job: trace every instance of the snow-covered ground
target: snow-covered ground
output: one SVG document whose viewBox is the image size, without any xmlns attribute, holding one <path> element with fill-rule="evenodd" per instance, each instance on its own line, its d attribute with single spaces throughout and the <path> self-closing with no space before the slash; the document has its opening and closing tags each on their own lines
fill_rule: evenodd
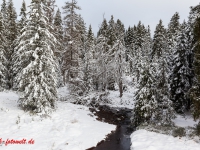
<svg viewBox="0 0 200 150">
<path fill-rule="evenodd" d="M 176 138 L 172 136 L 168 135 L 161 134 L 144 130 L 138 130 L 131 134 L 131 141 L 132 145 L 131 146 L 131 150 L 199 150 L 200 148 L 200 143 L 197 143 L 193 140 L 189 140 L 189 139 L 184 137 L 180 138 L 178 137 Z M 176 115 L 176 118 L 172 121 L 174 122 L 176 126 L 183 127 L 195 127 L 195 125 L 199 122 L 193 120 L 192 116 L 188 115 L 186 116 Z"/>
<path fill-rule="evenodd" d="M 134 97 L 135 93 L 137 90 L 135 86 L 133 81 L 133 77 L 127 76 L 125 76 L 124 79 L 124 85 L 126 85 L 126 88 L 123 93 L 123 97 L 121 99 L 119 96 L 119 92 L 117 84 L 116 87 L 115 85 L 116 91 L 109 91 L 109 93 L 108 97 L 107 97 L 110 103 L 109 105 L 113 107 L 123 107 L 131 109 L 135 108 L 134 107 Z"/>
<path fill-rule="evenodd" d="M 192 140 L 187 140 L 183 138 L 174 138 L 174 137 L 161 134 L 147 131 L 145 130 L 137 130 L 139 131 L 135 131 L 131 136 L 131 140 L 132 144 L 131 146 L 131 150 L 199 150 L 200 148 L 200 144 L 196 143 Z"/>
<path fill-rule="evenodd" d="M 109 105 L 113 107 L 123 107 L 131 109 L 133 109 L 134 105 L 133 96 L 135 94 L 131 93 L 133 92 L 127 91 L 123 93 L 123 97 L 121 99 L 119 96 L 119 91 L 109 91 L 109 93 L 108 97 L 107 97 L 110 103 Z"/>
<path fill-rule="evenodd" d="M 76 105 L 64 102 L 57 102 L 57 110 L 50 115 L 46 118 L 39 116 L 34 116 L 24 112 L 24 111 L 17 107 L 17 103 L 18 95 L 12 92 L 0 92 L 0 142 L 5 141 L 5 144 L 0 144 L 0 149 L 3 150 L 84 150 L 91 147 L 96 146 L 96 144 L 102 140 L 113 130 L 115 130 L 116 126 L 105 123 L 100 122 L 95 119 L 92 115 L 87 107 L 81 106 Z M 9 144 L 9 140 L 13 140 L 11 139 L 20 141 L 24 139 L 28 143 L 30 139 L 34 140 L 34 144 L 23 144 L 24 142 L 23 140 L 21 144 Z M 5 147 L 6 141 L 8 145 Z"/>
<path fill-rule="evenodd" d="M 174 122 L 176 126 L 183 127 L 189 127 L 187 126 L 192 127 L 194 127 L 197 123 L 198 125 L 198 120 L 194 121 L 193 117 L 190 115 L 185 116 L 185 117 L 180 115 L 176 115 L 176 118 L 172 121 Z"/>
</svg>

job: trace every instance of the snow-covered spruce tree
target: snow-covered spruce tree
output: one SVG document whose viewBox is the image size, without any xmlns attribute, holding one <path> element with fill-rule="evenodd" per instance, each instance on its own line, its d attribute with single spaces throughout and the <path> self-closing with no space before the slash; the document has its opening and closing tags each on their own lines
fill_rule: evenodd
<svg viewBox="0 0 200 150">
<path fill-rule="evenodd" d="M 193 116 L 195 120 L 200 118 L 200 60 L 200 39 L 199 41 L 200 35 L 199 36 L 200 28 L 200 18 L 198 17 L 197 17 L 193 27 L 194 27 L 193 31 L 194 39 L 195 43 L 193 51 L 194 51 L 194 63 L 193 65 L 195 74 L 194 83 L 194 84 L 190 90 L 190 96 L 192 100 L 193 105 L 192 106 L 193 109 L 192 110 Z"/>
<path fill-rule="evenodd" d="M 127 31 L 126 29 L 125 38 L 126 54 L 126 61 L 130 61 L 129 60 L 128 56 L 130 51 L 129 50 L 133 41 L 133 33 L 130 26 L 129 26 Z"/>
<path fill-rule="evenodd" d="M 154 58 L 154 56 L 158 56 L 156 57 L 159 58 L 163 55 L 163 50 L 167 48 L 166 35 L 165 37 L 166 33 L 165 33 L 166 31 L 162 23 L 162 20 L 160 20 L 158 26 L 157 24 L 156 29 L 154 33 L 153 41 L 152 52 L 151 57 Z"/>
<path fill-rule="evenodd" d="M 151 57 L 152 45 L 152 41 L 150 28 L 149 24 L 147 28 L 146 27 L 146 32 L 144 38 L 143 51 L 143 55 L 148 57 L 150 59 L 151 58 L 150 55 Z"/>
<path fill-rule="evenodd" d="M 189 92 L 191 100 L 191 111 L 195 120 L 200 118 L 200 83 L 199 85 L 200 81 L 199 76 L 200 75 L 199 70 L 199 51 L 200 47 L 199 42 L 199 36 L 200 26 L 199 28 L 200 20 L 200 4 L 196 5 L 198 6 L 192 7 L 191 8 L 188 23 L 187 22 L 188 26 L 187 32 L 189 35 L 188 43 L 188 47 L 189 49 L 187 50 L 188 54 L 188 60 L 189 66 L 191 70 L 194 70 L 193 75 L 194 75 L 192 79 L 192 86 Z"/>
<path fill-rule="evenodd" d="M 7 87 L 7 63 L 8 63 L 7 61 L 5 49 L 6 45 L 4 44 L 6 44 L 5 31 L 4 21 L 1 11 L 0 14 L 0 92 L 2 89 L 6 89 Z"/>
<path fill-rule="evenodd" d="M 95 76 L 94 74 L 96 67 L 95 69 L 95 64 L 96 62 L 94 58 L 95 58 L 95 47 L 94 34 L 93 34 L 91 25 L 90 24 L 86 39 L 85 46 L 85 52 L 83 60 L 84 65 L 83 69 L 84 75 L 84 79 L 86 90 L 86 92 L 92 91 L 94 89 L 93 84 L 95 79 L 94 76 Z"/>
<path fill-rule="evenodd" d="M 139 69 L 140 73 L 140 78 L 139 78 L 137 86 L 138 90 L 134 98 L 136 102 L 135 101 L 135 106 L 133 110 L 133 114 L 132 118 L 133 126 L 138 126 L 141 124 L 149 123 L 153 123 L 154 120 L 157 113 L 156 111 L 158 107 L 156 96 L 157 89 L 156 88 L 156 75 L 155 77 L 156 71 L 155 64 L 149 61 L 149 58 L 146 56 L 142 57 L 140 57 L 141 64 Z"/>
<path fill-rule="evenodd" d="M 16 37 L 17 39 L 18 31 L 18 27 L 16 22 L 17 16 L 13 3 L 13 1 L 11 0 L 9 0 L 7 8 L 7 16 L 6 23 L 5 23 L 7 27 L 7 32 L 6 36 L 7 40 L 6 56 L 8 60 L 8 77 L 9 83 L 8 81 L 8 86 L 10 89 L 13 85 L 12 80 L 13 80 L 12 75 L 12 55 L 14 51 L 15 43 Z"/>
<path fill-rule="evenodd" d="M 15 79 L 16 82 L 15 85 L 22 94 L 19 100 L 19 105 L 25 110 L 30 111 L 36 113 L 47 113 L 51 112 L 51 110 L 55 108 L 55 102 L 57 98 L 57 94 L 56 83 L 57 85 L 55 68 L 56 68 L 55 58 L 53 52 L 51 48 L 57 41 L 55 37 L 48 31 L 48 22 L 47 18 L 44 14 L 44 8 L 47 8 L 41 0 L 32 0 L 30 6 L 29 17 L 26 27 L 24 27 L 22 35 L 18 39 L 19 44 L 15 47 L 14 62 L 13 70 L 17 72 Z"/>
<path fill-rule="evenodd" d="M 80 24 L 82 19 L 76 12 L 76 10 L 80 10 L 80 8 L 77 4 L 77 0 L 73 0 L 70 2 L 66 2 L 64 7 L 63 8 L 65 16 L 64 17 L 64 43 L 65 48 L 63 56 L 62 65 L 62 70 L 64 81 L 64 83 L 69 83 L 71 94 L 74 94 L 75 96 L 82 95 L 84 90 L 85 90 L 83 79 L 83 73 L 81 69 L 80 62 L 80 58 L 82 43 L 82 24 Z"/>
<path fill-rule="evenodd" d="M 103 19 L 103 21 L 99 30 L 97 34 L 97 38 L 98 37 L 101 35 L 102 35 L 107 38 L 108 38 L 108 24 L 106 19 Z"/>
<path fill-rule="evenodd" d="M 21 8 L 21 11 L 19 16 L 21 16 L 21 18 L 18 23 L 19 34 L 20 33 L 21 35 L 21 31 L 26 25 L 27 18 L 26 9 L 26 4 L 24 0 L 23 0 Z"/>
<path fill-rule="evenodd" d="M 114 44 L 114 43 L 116 40 L 116 28 L 115 30 L 116 23 L 115 23 L 113 15 L 112 14 L 110 21 L 108 23 L 108 46 L 109 44 L 112 48 Z"/>
<path fill-rule="evenodd" d="M 95 83 L 96 90 L 100 90 L 104 91 L 107 90 L 108 82 L 108 73 L 109 69 L 108 64 L 108 58 L 109 48 L 107 35 L 108 33 L 107 23 L 106 19 L 104 19 L 101 25 L 100 29 L 98 33 L 96 47 L 95 45 L 96 57 L 96 68 Z"/>
<path fill-rule="evenodd" d="M 146 53 L 144 47 L 145 49 L 144 45 L 146 33 L 147 32 L 144 26 L 141 22 L 140 20 L 139 23 L 138 22 L 135 38 L 135 53 L 141 53 L 143 57 L 145 53 Z"/>
<path fill-rule="evenodd" d="M 6 0 L 3 0 L 2 4 L 1 5 L 1 12 L 4 20 L 5 19 L 8 17 L 6 17 L 7 13 L 7 7 Z"/>
<path fill-rule="evenodd" d="M 56 49 L 54 50 L 54 54 L 56 57 L 57 62 L 58 66 L 57 71 L 56 69 L 58 76 L 58 87 L 63 85 L 64 84 L 63 82 L 63 78 L 61 69 L 62 63 L 62 57 L 64 50 L 64 46 L 63 41 L 64 43 L 63 38 L 64 40 L 63 33 L 64 35 L 63 26 L 61 15 L 61 13 L 59 9 L 58 9 L 55 15 L 52 27 L 53 29 L 52 33 L 53 33 L 56 38 L 58 42 L 57 46 L 56 44 Z"/>
<path fill-rule="evenodd" d="M 25 26 L 26 28 L 27 23 L 27 19 L 26 4 L 24 0 L 23 0 L 21 8 L 21 11 L 19 16 L 21 16 L 21 18 L 18 23 L 17 26 L 18 24 L 18 37 L 21 36 L 24 31 L 23 30 Z M 11 59 L 12 59 L 11 63 L 12 63 L 11 65 L 12 69 L 10 70 L 12 70 L 11 74 L 12 78 L 12 83 L 13 81 L 12 88 L 13 90 L 17 90 L 16 84 L 13 83 L 16 83 L 16 78 L 15 78 L 17 74 L 23 67 L 24 66 L 17 66 L 19 67 L 14 69 L 14 59 L 15 59 L 17 58 L 13 57 L 15 54 L 17 50 L 15 49 L 14 49 Z M 14 42 L 15 42 L 15 46 L 19 45 L 20 41 L 16 39 Z"/>
<path fill-rule="evenodd" d="M 130 44 L 128 48 L 127 46 L 128 52 L 128 59 L 130 66 L 130 75 L 133 75 L 134 73 L 134 71 L 135 67 L 134 69 L 135 54 L 135 48 L 136 44 L 135 46 L 136 39 L 135 36 L 136 38 L 137 27 L 135 26 L 133 27 L 131 27 L 130 30 L 130 36 L 129 34 L 130 38 Z"/>
<path fill-rule="evenodd" d="M 136 82 L 138 82 L 140 75 L 139 71 L 140 65 L 140 57 L 143 57 L 146 52 L 144 51 L 148 50 L 143 48 L 145 48 L 144 43 L 145 45 L 145 40 L 146 32 L 147 32 L 143 24 L 139 21 L 138 25 L 137 26 L 135 34 L 134 47 L 133 51 L 131 53 L 133 60 L 132 58 L 133 70 L 133 75 L 135 76 Z"/>
<path fill-rule="evenodd" d="M 59 45 L 56 46 L 56 50 L 57 49 L 55 53 L 55 54 L 58 58 L 59 60 L 60 65 L 61 63 L 61 58 L 64 47 L 63 44 L 63 32 L 64 34 L 63 30 L 63 26 L 61 25 L 63 25 L 62 21 L 61 14 L 60 10 L 58 9 L 54 18 L 53 27 L 54 25 L 54 34 L 56 38 L 59 42 Z"/>
<path fill-rule="evenodd" d="M 166 39 L 166 30 L 165 30 L 161 20 L 160 20 L 158 25 L 156 27 L 155 34 L 154 32 L 153 44 L 152 57 L 153 55 L 152 63 L 153 61 L 156 68 L 156 73 L 155 75 L 157 80 L 156 82 L 156 86 L 155 86 L 157 90 L 156 94 L 157 106 L 158 106 L 156 110 L 155 123 L 157 123 L 163 125 L 173 125 L 172 120 L 174 117 L 174 110 L 172 106 L 172 102 L 170 99 L 169 82 L 168 84 L 169 74 L 169 68 L 167 60 L 168 54 L 166 48 L 167 50 Z"/>
<path fill-rule="evenodd" d="M 172 73 L 170 79 L 170 86 L 171 100 L 172 100 L 174 104 L 173 104 L 176 111 L 176 112 L 180 113 L 184 113 L 185 111 L 189 109 L 190 101 L 190 100 L 187 95 L 187 93 L 191 86 L 190 83 L 189 78 L 191 74 L 191 69 L 190 71 L 189 64 L 187 58 L 188 57 L 187 46 L 188 46 L 187 39 L 188 35 L 187 34 L 187 25 L 185 20 L 181 26 L 181 31 L 177 40 L 177 45 L 175 51 L 173 52 L 174 54 L 173 68 Z"/>
<path fill-rule="evenodd" d="M 79 57 L 81 61 L 83 61 L 85 53 L 85 46 L 87 35 L 87 31 L 85 23 L 83 19 L 79 13 L 78 18 L 79 16 L 78 22 L 77 31 L 79 31 L 80 40 L 79 53 Z M 83 67 L 81 66 L 80 66 L 81 68 Z M 82 62 L 81 63 L 82 65 Z"/>
<path fill-rule="evenodd" d="M 174 53 L 176 49 L 178 40 L 178 38 L 180 31 L 180 25 L 179 21 L 180 17 L 178 13 L 176 12 L 172 17 L 169 24 L 168 23 L 167 35 L 168 51 L 168 59 L 169 59 L 168 61 L 170 69 L 172 69 L 172 68 L 174 64 L 173 65 L 174 57 Z"/>
<path fill-rule="evenodd" d="M 172 119 L 176 118 L 175 117 L 175 112 L 173 106 L 173 104 L 170 98 L 170 94 L 168 80 L 169 76 L 168 71 L 168 64 L 166 60 L 167 60 L 165 56 L 164 56 L 157 60 L 157 62 L 158 64 L 156 68 L 157 72 L 156 73 L 156 79 L 157 77 L 156 86 L 157 90 L 156 92 L 157 106 L 158 106 L 156 110 L 155 123 L 157 123 L 160 125 L 173 125 Z"/>
<path fill-rule="evenodd" d="M 119 39 L 119 38 L 123 40 L 124 42 L 124 46 L 125 44 L 125 38 L 124 40 L 125 34 L 125 29 L 124 25 L 121 20 L 117 19 L 115 26 L 115 30 L 116 30 L 115 34 L 117 39 Z"/>
<path fill-rule="evenodd" d="M 129 66 L 128 70 L 128 74 L 131 75 L 132 73 L 133 68 L 132 63 L 132 59 L 130 57 L 130 52 L 132 51 L 133 45 L 133 32 L 131 27 L 129 27 L 125 34 L 125 39 L 126 53 L 125 52 L 126 58 L 127 63 L 128 61 Z"/>
<path fill-rule="evenodd" d="M 54 13 L 55 10 L 54 10 L 56 6 L 55 4 L 56 0 L 44 0 L 42 1 L 46 3 L 44 4 L 48 7 L 45 7 L 48 9 L 45 9 L 45 15 L 48 19 L 48 21 L 51 25 L 53 23 L 54 15 L 55 11 Z"/>
<path fill-rule="evenodd" d="M 96 52 L 96 56 L 99 56 L 95 58 L 97 59 L 96 66 L 97 66 L 96 69 L 95 82 L 94 80 L 95 84 L 95 89 L 98 90 L 103 91 L 107 90 L 108 82 L 107 83 L 108 79 L 108 73 L 109 69 L 107 63 L 108 56 L 107 54 L 108 48 L 106 36 L 105 38 L 103 35 L 99 35 L 101 36 L 98 36 L 97 41 L 96 48 L 95 46 Z"/>
<path fill-rule="evenodd" d="M 60 28 L 56 29 L 54 29 L 58 27 L 54 26 L 54 24 L 53 20 L 54 22 L 55 7 L 58 7 L 55 4 L 56 0 L 42 0 L 43 4 L 47 7 L 44 8 L 44 13 L 48 20 L 48 27 L 49 32 L 51 32 L 56 38 L 59 38 L 56 35 L 56 30 L 60 30 Z M 58 67 L 56 68 L 57 78 L 57 87 L 59 87 L 63 85 L 63 79 L 61 69 L 61 64 L 60 66 L 61 60 L 60 62 L 61 58 L 61 57 L 58 56 L 61 55 L 62 55 L 62 51 L 60 51 L 60 47 L 63 47 L 63 43 L 59 40 L 57 39 L 57 40 L 58 42 L 56 46 L 52 46 L 51 49 L 53 50 L 56 60 L 57 65 Z"/>
</svg>

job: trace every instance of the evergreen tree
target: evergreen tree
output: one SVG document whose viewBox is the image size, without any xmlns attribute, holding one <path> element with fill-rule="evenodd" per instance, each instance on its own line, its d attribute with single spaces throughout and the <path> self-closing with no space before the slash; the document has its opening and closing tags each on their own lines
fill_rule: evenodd
<svg viewBox="0 0 200 150">
<path fill-rule="evenodd" d="M 22 92 L 19 101 L 19 105 L 25 110 L 31 111 L 37 113 L 47 113 L 51 112 L 51 110 L 55 108 L 55 102 L 57 98 L 57 94 L 56 85 L 57 84 L 56 77 L 56 67 L 55 58 L 51 47 L 55 46 L 57 41 L 56 38 L 47 30 L 49 29 L 47 17 L 44 14 L 44 10 L 48 8 L 42 3 L 42 0 L 32 0 L 29 13 L 31 15 L 27 21 L 27 25 L 28 26 L 24 27 L 22 35 L 18 39 L 18 45 L 16 46 L 14 56 L 13 54 L 14 62 L 13 71 L 17 72 L 15 79 L 15 86 L 17 87 L 18 91 Z"/>
<path fill-rule="evenodd" d="M 8 63 L 7 61 L 5 49 L 6 45 L 5 32 L 4 20 L 1 11 L 0 14 L 0 92 L 2 89 L 6 89 L 7 87 L 7 63 Z"/>
<path fill-rule="evenodd" d="M 188 47 L 187 39 L 188 35 L 187 34 L 187 26 L 186 22 L 184 22 L 181 27 L 182 29 L 179 35 L 177 42 L 176 50 L 174 52 L 174 58 L 172 74 L 170 78 L 171 82 L 170 81 L 171 98 L 174 104 L 173 103 L 175 110 L 179 113 L 183 113 L 187 110 L 185 109 L 189 109 L 190 101 L 187 95 L 187 93 L 191 86 L 189 80 L 190 75 L 191 77 L 191 71 L 189 67 L 188 59 L 187 45 Z"/>
<path fill-rule="evenodd" d="M 3 0 L 3 3 L 1 5 L 1 11 L 4 21 L 7 19 L 7 7 L 6 0 Z"/>
<path fill-rule="evenodd" d="M 132 120 L 133 118 L 133 124 L 135 127 L 138 126 L 143 123 L 153 123 L 154 120 L 157 113 L 156 110 L 158 106 L 156 95 L 157 90 L 156 87 L 156 78 L 155 73 L 156 75 L 156 69 L 154 64 L 150 62 L 149 61 L 147 56 L 140 58 L 141 63 L 140 68 L 140 77 L 138 81 L 138 90 L 134 98 L 136 102 L 135 101 L 135 106 L 133 110 L 133 115 Z"/>
<path fill-rule="evenodd" d="M 115 25 L 115 29 L 116 31 L 115 32 L 116 38 L 120 38 L 118 37 L 122 38 L 123 35 L 123 39 L 122 40 L 124 41 L 125 34 L 125 30 L 124 25 L 121 20 L 117 19 L 117 21 Z"/>
<path fill-rule="evenodd" d="M 54 21 L 54 30 L 55 36 L 59 42 L 60 43 L 64 42 L 63 41 L 63 29 L 62 25 L 63 25 L 62 21 L 61 14 L 60 10 L 58 9 L 55 16 Z M 63 51 L 63 47 L 61 43 L 59 48 L 57 48 L 59 52 L 62 52 Z"/>
<path fill-rule="evenodd" d="M 169 60 L 171 63 L 173 60 L 174 52 L 176 48 L 177 44 L 177 42 L 180 30 L 180 25 L 179 21 L 180 17 L 178 13 L 176 12 L 172 17 L 168 26 L 167 35 L 168 46 L 169 50 L 169 54 L 168 54 L 170 59 Z"/>
<path fill-rule="evenodd" d="M 143 51 L 143 55 L 148 57 L 150 60 L 151 56 L 150 58 L 151 55 L 152 47 L 152 41 L 150 27 L 149 25 L 146 30 L 144 38 Z"/>
<path fill-rule="evenodd" d="M 130 36 L 129 34 L 130 38 L 130 44 L 128 48 L 128 53 L 129 51 L 128 56 L 130 67 L 130 75 L 133 75 L 134 73 L 135 66 L 134 65 L 135 61 L 134 63 L 136 55 L 136 54 L 135 50 L 136 52 L 136 43 L 135 45 L 136 41 L 136 37 L 137 27 L 135 26 L 132 28 L 130 28 Z"/>
<path fill-rule="evenodd" d="M 167 48 L 166 39 L 166 31 L 162 23 L 162 20 L 160 20 L 158 26 L 157 24 L 153 39 L 152 53 L 151 56 L 152 58 L 156 56 L 158 57 L 156 58 L 160 58 L 162 56 L 162 52 Z"/>
<path fill-rule="evenodd" d="M 125 39 L 126 53 L 126 61 L 129 61 L 129 56 L 130 50 L 133 40 L 133 33 L 130 26 L 129 25 L 128 29 L 125 34 Z"/>
<path fill-rule="evenodd" d="M 138 24 L 139 25 L 137 25 L 135 37 L 135 43 L 134 41 L 135 45 L 135 49 L 134 52 L 135 50 L 135 55 L 138 55 L 136 54 L 141 53 L 143 57 L 145 52 L 146 53 L 145 51 L 144 53 L 144 49 L 143 51 L 145 40 L 146 30 L 144 26 L 141 22 L 140 20 Z"/>
<path fill-rule="evenodd" d="M 160 59 L 156 60 L 157 61 L 157 65 L 156 70 L 157 70 L 156 75 L 157 80 L 156 83 L 156 87 L 157 91 L 156 94 L 157 104 L 158 106 L 156 110 L 155 122 L 161 125 L 173 125 L 172 119 L 176 118 L 175 117 L 175 113 L 173 108 L 173 104 L 170 98 L 170 94 L 168 80 L 169 76 L 168 71 L 168 65 L 167 60 L 164 54 L 163 55 Z"/>
<path fill-rule="evenodd" d="M 108 60 L 109 47 L 110 48 L 108 44 L 108 28 L 107 21 L 104 19 L 101 25 L 100 29 L 98 33 L 97 40 L 95 48 L 96 54 L 96 69 L 95 84 L 95 89 L 97 90 L 101 90 L 103 91 L 107 90 L 108 84 L 108 75 L 109 71 Z"/>
<path fill-rule="evenodd" d="M 13 4 L 12 0 L 9 0 L 7 10 L 7 18 L 6 22 L 7 30 L 6 39 L 7 37 L 7 43 L 6 54 L 8 61 L 8 68 L 9 72 L 8 77 L 9 82 L 8 83 L 9 88 L 11 88 L 13 83 L 11 82 L 13 82 L 12 75 L 12 55 L 14 51 L 15 43 L 14 43 L 17 37 L 18 33 L 18 29 L 16 21 L 17 17 L 17 15 L 14 7 Z"/>
<path fill-rule="evenodd" d="M 108 38 L 108 24 L 106 20 L 107 19 L 104 19 L 99 30 L 97 34 L 97 38 L 98 37 L 101 35 L 105 36 L 104 37 Z"/>
<path fill-rule="evenodd" d="M 94 80 L 95 64 L 95 49 L 94 34 L 93 34 L 91 25 L 90 24 L 86 39 L 85 46 L 84 63 L 83 71 L 84 73 L 84 80 L 87 93 L 88 92 L 93 90 L 94 88 L 93 89 L 93 85 L 95 78 Z"/>
<path fill-rule="evenodd" d="M 195 43 L 194 50 L 193 48 L 194 52 L 194 63 L 193 65 L 195 74 L 194 83 L 194 84 L 190 90 L 190 96 L 192 100 L 193 104 L 193 112 L 192 110 L 193 116 L 195 120 L 200 118 L 200 69 L 199 65 L 200 66 L 199 62 L 200 58 L 200 46 L 199 42 L 200 34 L 199 36 L 200 28 L 200 18 L 196 18 L 196 20 L 194 26 L 193 32 Z"/>
<path fill-rule="evenodd" d="M 140 65 L 141 61 L 140 63 L 141 57 L 145 56 L 144 55 L 144 48 L 145 38 L 146 30 L 143 24 L 142 25 L 140 21 L 139 22 L 137 26 L 133 31 L 135 31 L 134 41 L 134 45 L 133 48 L 131 52 L 131 56 L 133 61 L 132 62 L 133 68 L 132 66 L 133 70 L 133 74 L 135 77 L 137 82 L 139 81 L 140 75 L 139 71 Z"/>
<path fill-rule="evenodd" d="M 56 0 L 43 0 L 44 3 L 47 7 L 47 9 L 45 9 L 45 15 L 48 19 L 49 24 L 52 25 L 53 24 L 54 14 L 54 10 L 56 6 L 55 3 Z"/>
<path fill-rule="evenodd" d="M 20 14 L 19 16 L 21 16 L 21 18 L 18 24 L 19 32 L 21 32 L 21 31 L 26 25 L 27 16 L 26 13 L 26 4 L 24 0 L 23 0 Z"/>
<path fill-rule="evenodd" d="M 112 48 L 114 44 L 114 43 L 116 40 L 116 29 L 115 24 L 116 26 L 114 19 L 113 15 L 112 14 L 110 21 L 108 23 L 108 46 L 109 44 Z"/>
<path fill-rule="evenodd" d="M 84 90 L 83 73 L 81 70 L 80 63 L 80 57 L 82 44 L 82 26 L 81 22 L 83 22 L 81 17 L 76 13 L 76 10 L 80 10 L 80 8 L 77 4 L 77 0 L 73 0 L 70 2 L 66 2 L 64 7 L 63 8 L 65 16 L 64 17 L 64 26 L 65 24 L 64 31 L 64 36 L 65 47 L 62 64 L 62 71 L 64 78 L 64 83 L 69 82 L 70 86 L 71 92 L 74 92 L 75 95 L 82 95 Z"/>
<path fill-rule="evenodd" d="M 154 32 L 152 56 L 153 56 L 152 62 L 154 62 L 157 71 L 156 72 L 156 80 L 157 78 L 156 86 L 155 86 L 157 90 L 156 96 L 157 104 L 158 106 L 156 111 L 157 113 L 155 117 L 155 121 L 159 124 L 166 125 L 173 125 L 172 120 L 174 117 L 174 110 L 172 105 L 172 101 L 170 100 L 169 81 L 169 66 L 167 57 L 168 57 L 166 41 L 166 30 L 165 30 L 161 20 L 160 20 L 158 25 L 156 27 L 155 34 Z"/>
<path fill-rule="evenodd" d="M 63 33 L 64 35 L 63 26 L 61 15 L 61 13 L 59 9 L 58 9 L 54 18 L 53 27 L 54 31 L 52 31 L 52 32 L 56 38 L 58 42 L 57 46 L 55 47 L 56 49 L 54 50 L 54 54 L 56 57 L 57 62 L 58 66 L 59 66 L 57 70 L 56 69 L 58 76 L 58 87 L 62 85 L 63 85 L 63 79 L 61 70 L 62 64 L 62 57 L 64 50 L 64 43 L 63 45 L 64 40 Z"/>
</svg>

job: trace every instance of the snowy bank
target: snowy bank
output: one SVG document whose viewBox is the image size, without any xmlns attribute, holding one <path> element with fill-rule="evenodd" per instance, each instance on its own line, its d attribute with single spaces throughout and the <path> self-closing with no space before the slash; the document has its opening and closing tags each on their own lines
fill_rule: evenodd
<svg viewBox="0 0 200 150">
<path fill-rule="evenodd" d="M 180 115 L 176 115 L 176 118 L 172 121 L 174 122 L 176 126 L 185 127 L 189 127 L 187 126 L 191 127 L 195 127 L 196 123 L 197 125 L 199 120 L 194 121 L 193 117 L 190 115 L 185 116 L 185 117 Z"/>
<path fill-rule="evenodd" d="M 95 119 L 95 116 L 92 115 L 87 107 L 72 104 L 63 102 L 57 102 L 57 110 L 50 115 L 50 116 L 46 118 L 42 118 L 39 116 L 32 116 L 19 108 L 17 106 L 18 95 L 12 92 L 0 92 L 0 143 L 0 150 L 25 150 L 29 149 L 34 150 L 56 150 L 60 149 L 65 150 L 84 150 L 91 147 L 96 146 L 96 144 L 102 140 L 113 130 L 115 130 L 116 126 L 105 123 L 100 122 Z M 23 141 L 24 142 L 16 144 L 15 142 Z M 32 138 L 32 144 L 28 143 Z M 8 145 L 6 147 L 6 140 Z M 3 140 L 5 144 L 2 143 Z"/>
<path fill-rule="evenodd" d="M 175 138 L 171 136 L 161 134 L 144 130 L 136 130 L 131 136 L 131 141 L 132 145 L 131 146 L 131 150 L 199 150 L 200 148 L 200 144 L 196 143 L 192 140 L 187 140 L 183 138 Z"/>
</svg>

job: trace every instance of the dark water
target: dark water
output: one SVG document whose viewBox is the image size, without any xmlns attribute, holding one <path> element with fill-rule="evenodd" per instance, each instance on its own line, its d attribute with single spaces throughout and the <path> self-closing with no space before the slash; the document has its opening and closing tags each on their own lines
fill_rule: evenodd
<svg viewBox="0 0 200 150">
<path fill-rule="evenodd" d="M 129 109 L 110 108 L 108 106 L 100 106 L 99 108 L 99 112 L 94 109 L 90 109 L 90 111 L 94 113 L 97 117 L 98 115 L 98 120 L 103 121 L 108 123 L 117 125 L 117 126 L 116 130 L 109 135 L 108 136 L 106 139 L 107 140 L 101 141 L 101 142 L 96 145 L 98 146 L 88 149 L 89 150 L 130 150 L 130 146 L 131 142 L 130 139 L 130 135 L 133 131 L 130 127 L 130 118 L 131 110 Z"/>
</svg>

